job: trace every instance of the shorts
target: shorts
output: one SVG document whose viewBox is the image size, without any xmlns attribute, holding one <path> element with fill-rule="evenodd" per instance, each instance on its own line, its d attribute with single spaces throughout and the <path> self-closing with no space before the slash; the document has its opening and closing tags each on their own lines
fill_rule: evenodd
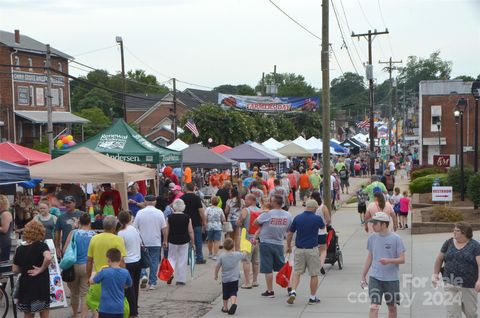
<svg viewBox="0 0 480 318">
<path fill-rule="evenodd" d="M 245 262 L 249 263 L 258 264 L 259 264 L 260 258 L 259 245 L 257 241 L 257 244 L 252 245 L 252 249 L 251 253 L 246 253 L 245 258 Z"/>
<path fill-rule="evenodd" d="M 222 231 L 220 230 L 208 230 L 207 233 L 207 241 L 220 241 L 221 239 Z"/>
<path fill-rule="evenodd" d="M 349 181 L 347 180 L 341 180 L 341 181 L 340 183 L 342 188 L 345 187 L 350 187 Z"/>
<path fill-rule="evenodd" d="M 408 216 L 409 212 L 407 210 L 406 212 L 400 211 L 398 214 L 402 216 Z"/>
<path fill-rule="evenodd" d="M 387 305 L 399 305 L 401 296 L 400 293 L 400 281 L 381 281 L 373 277 L 369 277 L 369 297 L 371 301 L 371 304 L 381 305 L 383 297 L 385 297 L 385 301 Z"/>
<path fill-rule="evenodd" d="M 260 273 L 266 274 L 270 274 L 274 271 L 277 272 L 283 267 L 285 258 L 284 255 L 284 246 L 275 244 L 267 243 L 260 243 L 259 250 L 260 248 Z"/>
<path fill-rule="evenodd" d="M 367 209 L 366 205 L 358 205 L 357 209 L 358 211 L 358 213 L 366 213 L 366 209 Z"/>
<path fill-rule="evenodd" d="M 308 198 L 310 195 L 310 189 L 306 188 L 308 189 L 304 189 L 300 188 L 300 199 L 303 200 L 304 200 L 305 196 L 306 197 Z"/>
<path fill-rule="evenodd" d="M 239 281 L 237 280 L 235 281 L 223 283 L 222 281 L 222 286 L 223 300 L 228 300 L 229 298 L 233 296 L 237 296 L 238 290 Z"/>
<path fill-rule="evenodd" d="M 320 266 L 320 257 L 318 247 L 306 249 L 296 248 L 294 254 L 294 271 L 298 274 L 302 274 L 308 269 L 309 276 L 313 277 L 317 276 L 320 272 L 321 267 Z"/>
<path fill-rule="evenodd" d="M 326 245 L 327 243 L 327 234 L 320 234 L 322 235 L 318 235 L 318 244 L 321 245 Z"/>
</svg>

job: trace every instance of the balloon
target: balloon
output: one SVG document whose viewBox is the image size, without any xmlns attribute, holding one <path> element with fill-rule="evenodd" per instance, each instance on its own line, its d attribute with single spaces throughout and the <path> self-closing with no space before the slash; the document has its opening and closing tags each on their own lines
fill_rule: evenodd
<svg viewBox="0 0 480 318">
<path fill-rule="evenodd" d="M 212 138 L 208 138 L 208 143 L 212 143 L 213 139 Z"/>
<path fill-rule="evenodd" d="M 64 134 L 60 135 L 59 140 L 62 140 L 65 136 L 66 138 L 66 135 L 62 135 Z"/>
<path fill-rule="evenodd" d="M 68 146 L 70 147 L 75 145 L 75 142 L 74 141 L 70 141 L 69 143 L 68 141 Z"/>
<path fill-rule="evenodd" d="M 64 136 L 66 137 L 64 137 L 61 139 L 64 144 L 68 144 L 69 140 L 68 141 L 68 137 Z"/>
<path fill-rule="evenodd" d="M 72 140 L 72 142 L 71 140 L 72 145 L 76 145 L 76 142 Z"/>
<path fill-rule="evenodd" d="M 63 144 L 62 149 L 67 149 L 68 148 L 68 144 Z"/>
<path fill-rule="evenodd" d="M 64 145 L 63 144 L 62 140 L 57 140 L 56 144 L 58 148 L 60 148 Z"/>
<path fill-rule="evenodd" d="M 73 136 L 72 135 L 68 135 L 67 137 L 66 135 L 68 142 L 71 142 L 73 140 Z"/>
</svg>

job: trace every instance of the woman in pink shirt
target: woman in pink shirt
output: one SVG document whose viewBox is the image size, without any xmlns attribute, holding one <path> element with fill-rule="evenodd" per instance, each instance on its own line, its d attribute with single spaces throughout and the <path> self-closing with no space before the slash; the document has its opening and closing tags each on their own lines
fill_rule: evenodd
<svg viewBox="0 0 480 318">
<path fill-rule="evenodd" d="M 400 229 L 406 229 L 408 228 L 407 219 L 411 206 L 411 201 L 409 197 L 408 196 L 408 192 L 404 190 L 403 195 L 403 196 L 400 200 L 400 210 L 399 214 L 400 218 Z"/>
<path fill-rule="evenodd" d="M 365 228 L 366 232 L 370 234 L 374 233 L 372 224 L 367 221 L 372 218 L 377 212 L 383 212 L 390 216 L 389 230 L 396 231 L 398 225 L 397 223 L 397 219 L 394 212 L 392 205 L 388 202 L 386 202 L 384 195 L 380 192 L 376 192 L 374 195 L 374 201 L 368 205 L 367 210 L 365 216 Z"/>
</svg>

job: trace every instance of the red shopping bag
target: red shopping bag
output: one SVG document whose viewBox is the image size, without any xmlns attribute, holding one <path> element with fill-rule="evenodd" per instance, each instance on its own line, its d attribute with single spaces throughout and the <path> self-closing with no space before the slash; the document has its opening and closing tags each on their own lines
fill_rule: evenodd
<svg viewBox="0 0 480 318">
<path fill-rule="evenodd" d="M 291 190 L 289 193 L 288 199 L 290 204 L 292 204 L 294 200 L 293 192 Z"/>
<path fill-rule="evenodd" d="M 283 288 L 287 288 L 288 287 L 292 271 L 292 267 L 288 261 L 289 260 L 287 260 L 284 265 L 278 272 L 276 276 L 276 283 Z"/>
<path fill-rule="evenodd" d="M 158 278 L 163 281 L 167 281 L 173 276 L 174 270 L 167 258 L 163 258 L 160 265 L 157 275 Z"/>
</svg>

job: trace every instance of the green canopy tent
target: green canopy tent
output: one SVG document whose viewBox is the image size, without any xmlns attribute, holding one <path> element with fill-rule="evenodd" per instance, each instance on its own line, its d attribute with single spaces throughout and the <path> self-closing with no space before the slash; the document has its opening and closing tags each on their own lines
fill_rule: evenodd
<svg viewBox="0 0 480 318">
<path fill-rule="evenodd" d="M 118 119 L 113 125 L 103 131 L 83 142 L 75 145 L 66 149 L 54 150 L 53 157 L 55 158 L 80 148 L 85 147 L 108 156 L 122 161 L 131 163 L 166 164 L 181 164 L 182 160 L 182 152 L 176 151 L 160 146 L 154 144 L 145 138 L 128 125 L 123 119 Z"/>
</svg>

